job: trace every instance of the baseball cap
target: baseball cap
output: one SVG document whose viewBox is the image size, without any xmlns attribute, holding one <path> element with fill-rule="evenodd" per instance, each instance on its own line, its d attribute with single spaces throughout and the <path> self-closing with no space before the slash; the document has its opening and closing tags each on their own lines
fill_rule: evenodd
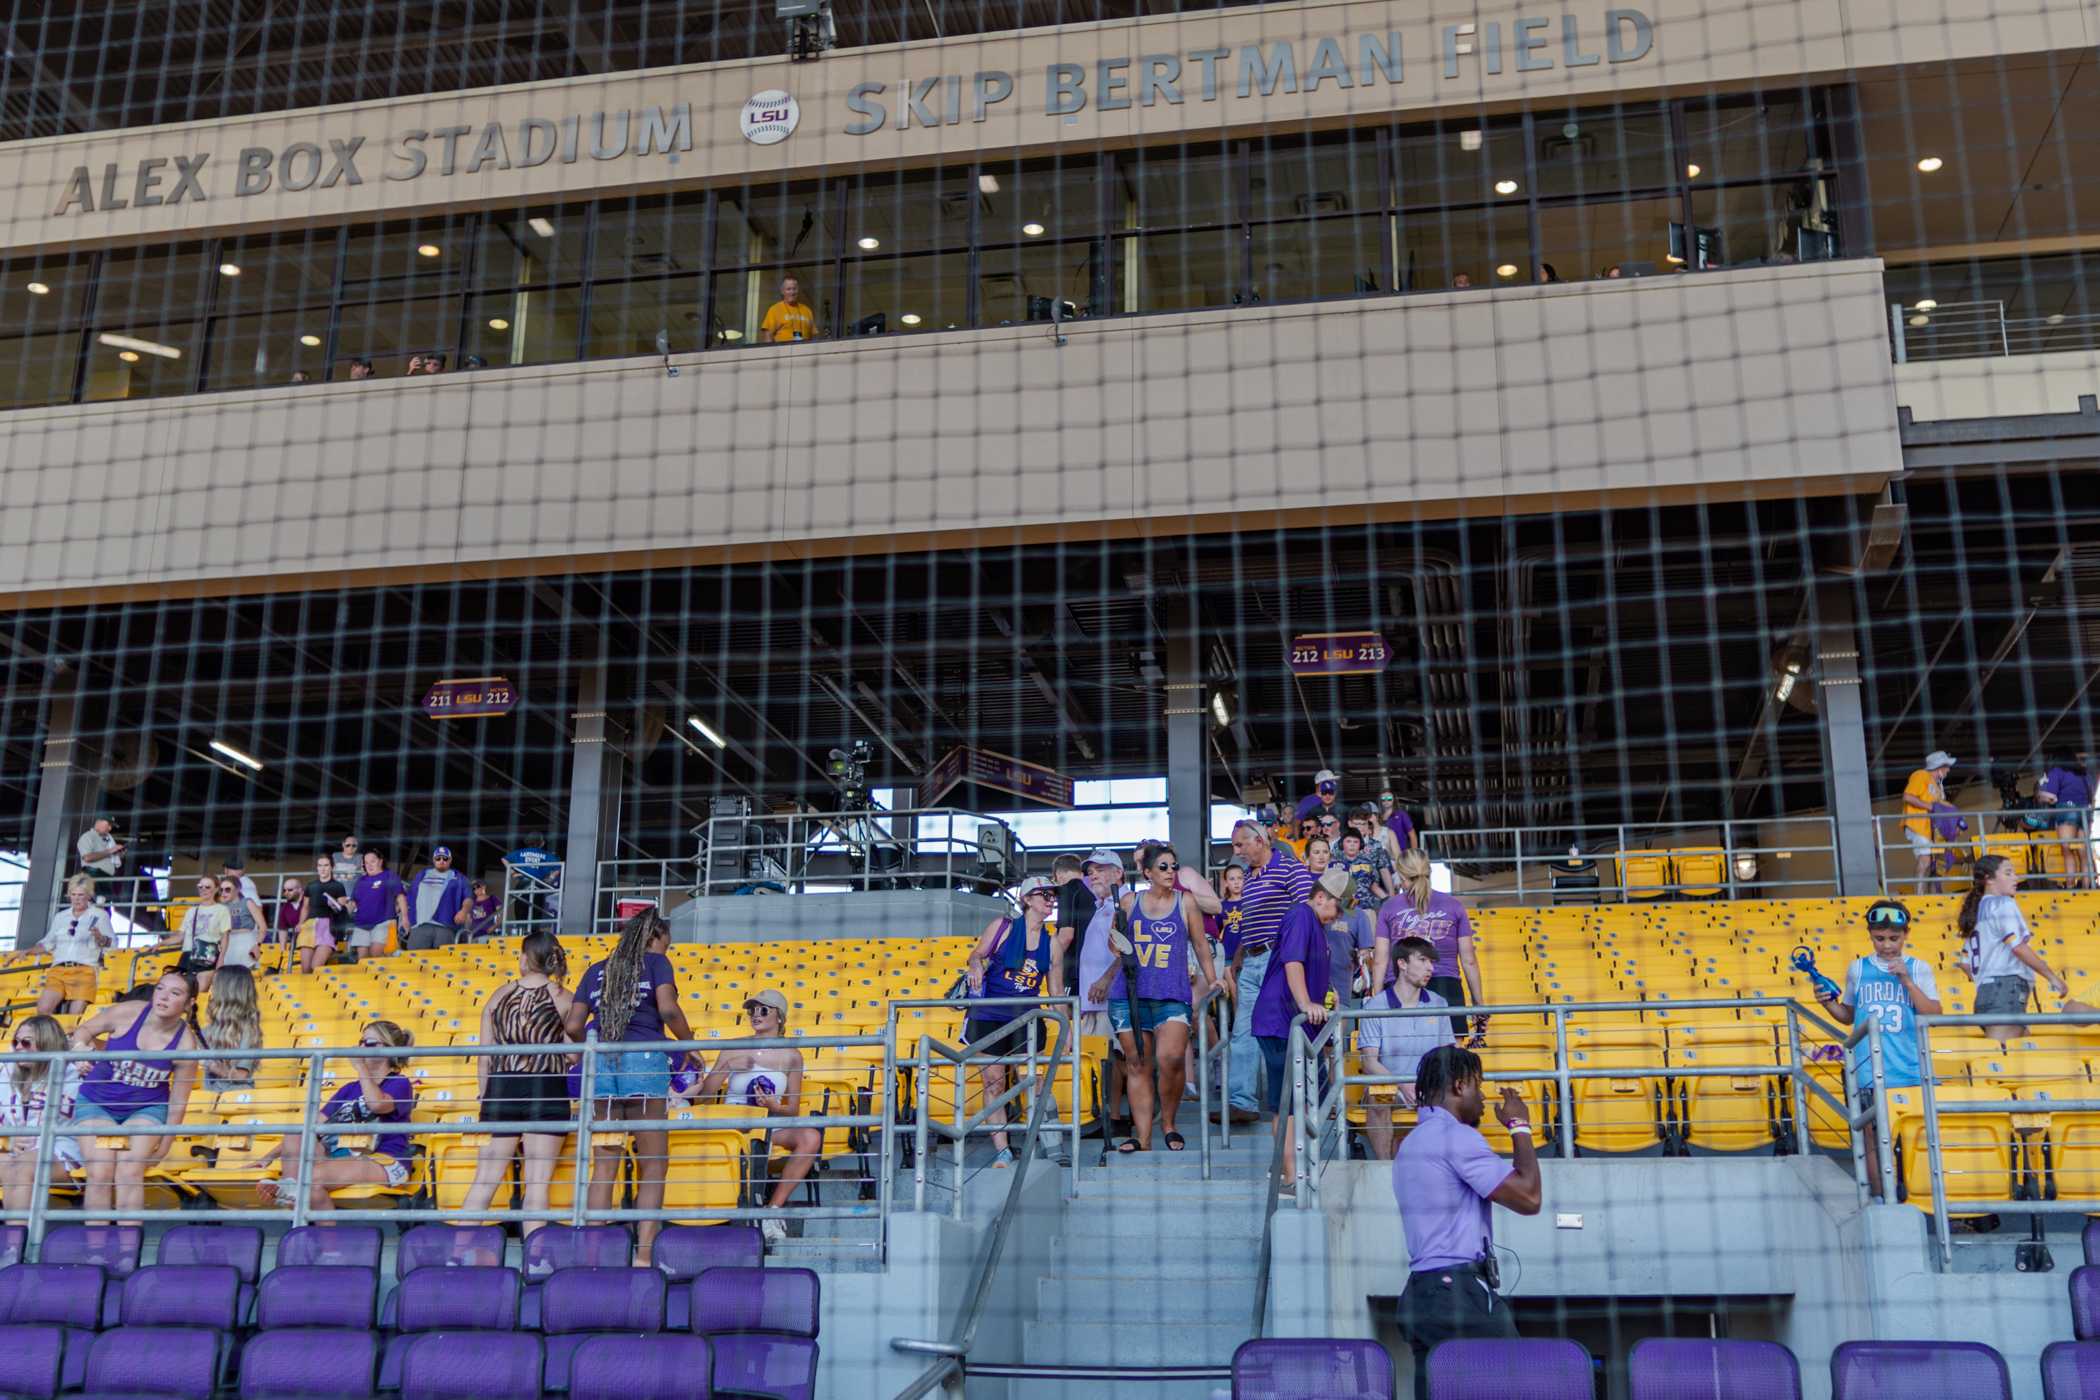
<svg viewBox="0 0 2100 1400">
<path fill-rule="evenodd" d="M 443 858 L 448 859 L 452 858 L 453 854 L 452 850 L 447 846 L 441 845 L 433 848 L 432 855 L 433 859 Z"/>
<path fill-rule="evenodd" d="M 1331 770 L 1322 769 L 1315 776 L 1315 785 L 1320 786 L 1331 784 L 1338 784 L 1339 778 L 1337 774 Z"/>
<path fill-rule="evenodd" d="M 1039 891 L 1054 892 L 1054 888 L 1048 879 L 1040 876 L 1026 878 L 1017 889 L 1017 899 L 1024 899 L 1033 893 Z"/>
<path fill-rule="evenodd" d="M 1086 865 L 1110 866 L 1120 871 L 1124 868 L 1122 858 L 1110 850 L 1103 849 L 1096 849 L 1084 860 Z"/>
<path fill-rule="evenodd" d="M 744 999 L 742 1006 L 747 1009 L 755 1005 L 765 1006 L 773 1010 L 784 1020 L 788 1013 L 789 1006 L 784 994 L 778 990 L 769 988 L 751 995 Z"/>
<path fill-rule="evenodd" d="M 1923 766 L 1927 769 L 1956 766 L 1957 761 L 1956 757 L 1944 750 L 1936 750 L 1927 755 Z"/>
<path fill-rule="evenodd" d="M 1341 869 L 1329 868 L 1316 880 L 1316 887 L 1338 900 L 1346 898 L 1352 886 L 1353 882 L 1349 874 Z"/>
</svg>

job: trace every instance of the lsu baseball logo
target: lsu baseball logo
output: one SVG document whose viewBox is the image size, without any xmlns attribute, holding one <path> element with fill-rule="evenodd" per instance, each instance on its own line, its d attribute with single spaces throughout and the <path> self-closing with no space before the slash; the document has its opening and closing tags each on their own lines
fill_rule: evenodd
<svg viewBox="0 0 2100 1400">
<path fill-rule="evenodd" d="M 788 92 L 776 89 L 757 93 L 748 99 L 741 113 L 740 127 L 743 137 L 754 144 L 770 145 L 785 141 L 799 123 L 799 104 Z"/>
</svg>

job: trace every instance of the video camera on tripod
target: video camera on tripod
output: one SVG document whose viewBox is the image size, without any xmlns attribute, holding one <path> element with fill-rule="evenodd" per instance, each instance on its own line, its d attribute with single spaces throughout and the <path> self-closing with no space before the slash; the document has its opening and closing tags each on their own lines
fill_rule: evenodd
<svg viewBox="0 0 2100 1400">
<path fill-rule="evenodd" d="M 868 782 L 868 767 L 873 757 L 872 744 L 866 740 L 856 740 L 849 749 L 831 748 L 828 755 L 827 777 L 839 795 L 839 811 L 865 811 L 871 807 L 871 794 Z"/>
</svg>

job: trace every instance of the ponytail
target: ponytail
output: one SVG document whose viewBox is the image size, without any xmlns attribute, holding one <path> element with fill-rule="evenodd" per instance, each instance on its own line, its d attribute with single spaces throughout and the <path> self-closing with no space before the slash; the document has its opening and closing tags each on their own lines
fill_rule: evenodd
<svg viewBox="0 0 2100 1400">
<path fill-rule="evenodd" d="M 1402 850 L 1395 864 L 1403 888 L 1415 913 L 1426 913 L 1429 909 L 1432 896 L 1431 865 L 1428 857 L 1420 848 L 1411 846 Z"/>
<path fill-rule="evenodd" d="M 1972 885 L 1965 894 L 1957 916 L 1957 924 L 1964 938 L 1973 940 L 1976 936 L 1981 903 L 1989 881 L 2008 864 L 2009 858 L 2001 855 L 1985 855 L 1975 862 Z"/>
</svg>

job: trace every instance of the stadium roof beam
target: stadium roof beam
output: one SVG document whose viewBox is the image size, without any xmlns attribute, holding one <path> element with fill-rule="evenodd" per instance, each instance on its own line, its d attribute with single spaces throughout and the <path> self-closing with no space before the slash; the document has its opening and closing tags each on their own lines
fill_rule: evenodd
<svg viewBox="0 0 2100 1400">
<path fill-rule="evenodd" d="M 33 122 L 40 99 L 56 106 L 61 124 L 67 131 L 87 131 L 95 129 L 94 113 L 78 96 L 64 79 L 52 73 L 39 54 L 22 41 L 13 23 L 0 20 L 0 56 L 31 79 L 25 95 L 29 119 Z"/>
</svg>

